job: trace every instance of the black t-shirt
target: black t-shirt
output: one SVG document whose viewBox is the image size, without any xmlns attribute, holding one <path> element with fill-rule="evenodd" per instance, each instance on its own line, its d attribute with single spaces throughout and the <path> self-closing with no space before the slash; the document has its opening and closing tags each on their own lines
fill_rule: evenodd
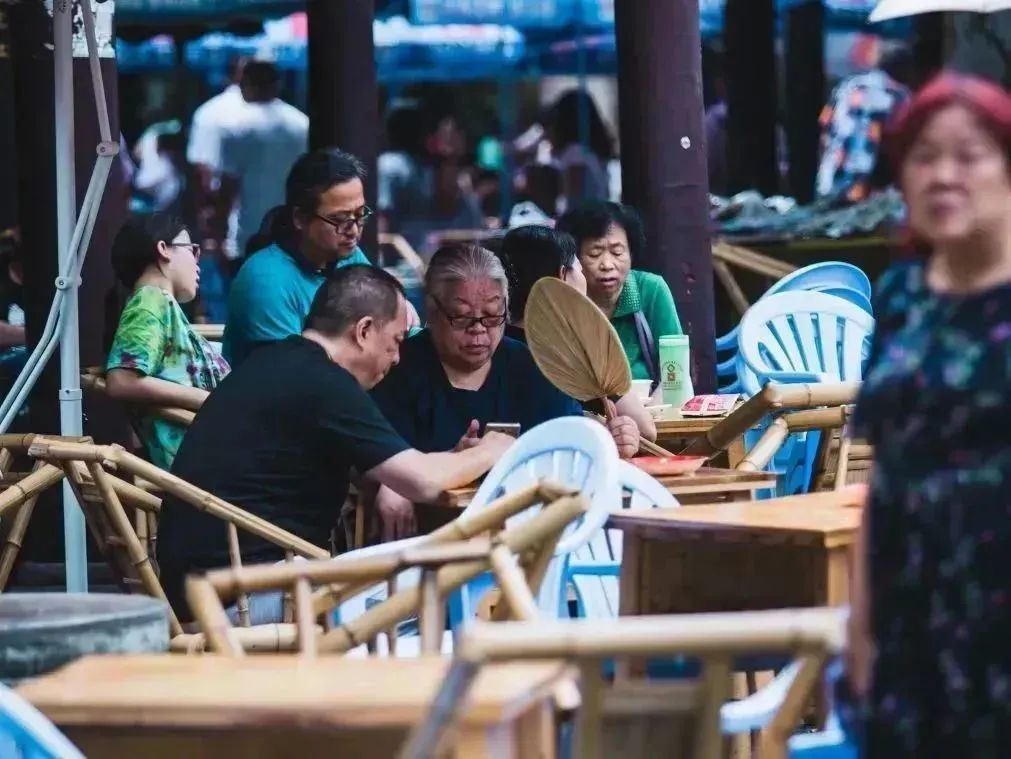
<svg viewBox="0 0 1011 759">
<path fill-rule="evenodd" d="M 492 366 L 484 385 L 476 391 L 454 388 L 448 380 L 429 333 L 425 330 L 407 340 L 401 347 L 400 362 L 373 391 L 373 397 L 396 430 L 416 449 L 427 452 L 451 450 L 465 433 L 471 420 L 477 419 L 483 426 L 488 423 L 520 423 L 523 433 L 541 423 L 558 417 L 582 414 L 578 403 L 555 388 L 541 373 L 525 345 L 504 337 L 492 358 Z"/>
<path fill-rule="evenodd" d="M 348 490 L 350 468 L 364 472 L 409 448 L 351 374 L 331 361 L 321 346 L 297 335 L 254 352 L 216 388 L 201 409 L 179 448 L 172 470 L 175 475 L 314 544 L 325 547 Z M 178 611 L 183 576 L 190 571 L 228 565 L 226 524 L 169 495 L 164 500 L 159 527 L 158 554 L 164 585 Z M 283 559 L 283 550 L 239 529 L 243 563 L 265 562 Z"/>
</svg>

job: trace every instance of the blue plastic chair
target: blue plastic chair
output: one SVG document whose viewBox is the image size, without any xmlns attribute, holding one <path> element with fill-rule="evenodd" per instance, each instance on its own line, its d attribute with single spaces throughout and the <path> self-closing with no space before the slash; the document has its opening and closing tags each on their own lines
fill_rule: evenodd
<svg viewBox="0 0 1011 759">
<path fill-rule="evenodd" d="M 84 755 L 39 711 L 10 688 L 0 684 L 0 757 L 20 757 L 24 759 L 84 759 Z"/>
<path fill-rule="evenodd" d="M 763 295 L 762 299 L 779 293 L 802 290 L 806 291 L 825 292 L 850 301 L 872 314 L 871 304 L 872 286 L 866 274 L 856 266 L 842 262 L 820 262 L 800 269 L 779 280 Z M 731 356 L 717 364 L 717 373 L 719 378 L 734 378 L 730 383 L 720 388 L 721 392 L 731 393 L 746 392 L 739 381 L 737 357 L 739 332 L 739 325 L 716 340 L 717 352 L 733 352 Z"/>
</svg>

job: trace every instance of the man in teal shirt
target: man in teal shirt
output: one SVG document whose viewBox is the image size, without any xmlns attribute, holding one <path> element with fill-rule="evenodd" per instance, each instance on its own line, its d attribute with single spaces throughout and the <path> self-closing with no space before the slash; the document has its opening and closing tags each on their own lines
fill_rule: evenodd
<svg viewBox="0 0 1011 759">
<path fill-rule="evenodd" d="M 313 298 L 329 273 L 343 266 L 370 263 L 359 246 L 362 230 L 373 212 L 365 203 L 363 180 L 367 172 L 358 157 L 331 147 L 302 155 L 292 168 L 286 182 L 286 203 L 268 212 L 259 234 L 250 240 L 247 259 L 232 282 L 223 345 L 224 354 L 234 368 L 258 346 L 279 341 L 302 332 Z"/>
</svg>

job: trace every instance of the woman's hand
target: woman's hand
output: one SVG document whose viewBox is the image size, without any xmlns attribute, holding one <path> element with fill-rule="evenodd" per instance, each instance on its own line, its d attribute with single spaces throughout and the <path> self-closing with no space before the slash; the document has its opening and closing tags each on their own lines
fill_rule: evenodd
<svg viewBox="0 0 1011 759">
<path fill-rule="evenodd" d="M 632 458 L 638 453 L 640 445 L 640 433 L 635 421 L 629 417 L 616 415 L 616 409 L 614 403 L 608 399 L 605 403 L 606 414 L 608 419 L 607 428 L 615 442 L 620 457 L 624 459 Z"/>
</svg>

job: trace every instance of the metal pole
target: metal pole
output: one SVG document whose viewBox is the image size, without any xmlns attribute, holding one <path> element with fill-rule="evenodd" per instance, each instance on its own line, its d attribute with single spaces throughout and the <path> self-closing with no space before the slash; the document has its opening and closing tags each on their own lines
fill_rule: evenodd
<svg viewBox="0 0 1011 759">
<path fill-rule="evenodd" d="M 74 248 L 72 242 L 76 220 L 73 66 L 72 61 L 72 0 L 55 0 L 54 5 L 55 145 L 57 173 L 56 184 L 58 248 L 61 273 L 77 271 Z M 66 284 L 60 348 L 61 379 L 59 396 L 60 406 L 60 426 L 62 435 L 79 436 L 83 433 L 82 416 L 78 322 L 78 283 L 77 278 Z M 66 585 L 68 592 L 87 592 L 87 553 L 84 516 L 67 481 L 63 485 L 63 509 Z"/>
</svg>

